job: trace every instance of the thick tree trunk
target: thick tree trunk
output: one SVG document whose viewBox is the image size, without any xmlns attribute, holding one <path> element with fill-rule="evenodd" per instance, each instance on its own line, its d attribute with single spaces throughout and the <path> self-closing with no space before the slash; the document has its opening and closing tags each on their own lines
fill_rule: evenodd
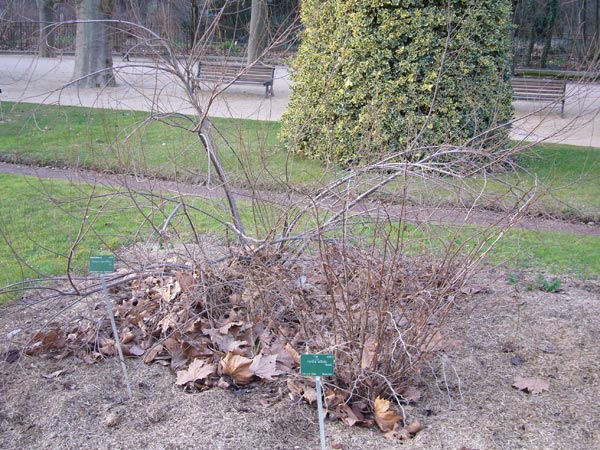
<svg viewBox="0 0 600 450">
<path fill-rule="evenodd" d="M 52 48 L 53 44 L 52 39 L 53 35 L 49 31 L 47 27 L 54 22 L 54 12 L 53 8 L 54 4 L 54 0 L 36 0 L 36 4 L 38 9 L 39 25 L 39 30 L 40 34 L 39 41 L 38 53 L 40 57 L 49 57 L 53 56 Z"/>
<path fill-rule="evenodd" d="M 257 60 L 266 47 L 268 15 L 267 4 L 266 0 L 252 0 L 251 12 L 250 30 L 248 48 L 248 65 Z"/>
<path fill-rule="evenodd" d="M 111 18 L 112 6 L 112 0 L 79 0 L 77 11 L 78 22 L 76 36 L 75 69 L 73 79 L 79 87 L 85 87 L 96 88 L 116 85 L 112 68 L 113 64 L 108 28 L 105 23 L 96 20 L 105 20 Z"/>
<path fill-rule="evenodd" d="M 525 58 L 525 66 L 530 68 L 531 64 L 532 56 L 536 38 L 535 19 L 534 15 L 535 11 L 535 4 L 534 0 L 529 0 L 527 6 L 527 14 L 529 18 L 528 37 L 528 44 L 526 53 Z"/>
<path fill-rule="evenodd" d="M 541 69 L 546 67 L 547 59 L 551 46 L 552 38 L 553 36 L 558 9 L 558 0 L 549 0 L 548 11 L 547 25 L 544 40 L 544 45 L 542 51 L 540 65 Z"/>
</svg>

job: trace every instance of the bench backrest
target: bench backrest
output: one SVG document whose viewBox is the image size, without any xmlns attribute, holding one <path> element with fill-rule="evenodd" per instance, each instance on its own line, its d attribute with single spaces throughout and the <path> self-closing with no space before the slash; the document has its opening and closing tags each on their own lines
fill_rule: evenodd
<svg viewBox="0 0 600 450">
<path fill-rule="evenodd" d="M 564 96 L 566 87 L 566 80 L 561 80 L 538 78 L 520 78 L 516 77 L 512 79 L 512 85 L 515 95 L 529 95 L 533 96 L 537 95 L 544 96 L 549 96 L 557 98 Z"/>
<path fill-rule="evenodd" d="M 254 82 L 259 83 L 272 82 L 274 77 L 274 67 L 256 64 L 250 67 L 241 64 L 221 63 L 214 63 L 198 62 L 197 78 L 209 81 L 223 81 L 225 82 L 235 80 L 242 82 Z"/>
</svg>

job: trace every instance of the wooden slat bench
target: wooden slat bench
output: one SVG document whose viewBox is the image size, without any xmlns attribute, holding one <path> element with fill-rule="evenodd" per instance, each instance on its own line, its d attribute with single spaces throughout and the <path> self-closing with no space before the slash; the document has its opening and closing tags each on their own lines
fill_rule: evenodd
<svg viewBox="0 0 600 450">
<path fill-rule="evenodd" d="M 205 82 L 225 84 L 232 82 L 234 84 L 261 85 L 265 87 L 265 96 L 274 95 L 273 90 L 274 77 L 275 67 L 259 64 L 255 64 L 249 67 L 241 63 L 223 62 L 213 62 L 199 61 L 196 76 L 196 83 L 207 83 Z"/>
<path fill-rule="evenodd" d="M 547 102 L 561 102 L 561 118 L 564 114 L 566 81 L 554 79 L 540 78 L 512 77 L 513 97 L 514 100 L 536 101 Z"/>
</svg>

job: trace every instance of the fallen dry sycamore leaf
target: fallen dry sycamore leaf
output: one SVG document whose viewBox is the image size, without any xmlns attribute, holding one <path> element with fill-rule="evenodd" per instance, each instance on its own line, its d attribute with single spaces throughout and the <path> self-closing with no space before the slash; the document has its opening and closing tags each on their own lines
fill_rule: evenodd
<svg viewBox="0 0 600 450">
<path fill-rule="evenodd" d="M 58 350 L 64 348 L 66 341 L 65 333 L 58 327 L 45 331 L 40 331 L 32 338 L 31 343 L 25 350 L 25 353 L 29 355 L 33 355 L 39 352 L 51 350 Z"/>
<path fill-rule="evenodd" d="M 538 394 L 548 390 L 550 386 L 548 382 L 542 379 L 536 378 L 530 378 L 518 376 L 513 380 L 512 386 L 520 390 L 534 394 Z"/>
<path fill-rule="evenodd" d="M 253 360 L 230 352 L 221 360 L 222 373 L 231 377 L 235 382 L 235 383 L 240 385 L 247 384 L 252 380 L 254 373 L 250 368 Z"/>
<path fill-rule="evenodd" d="M 260 355 L 255 356 L 249 368 L 254 374 L 260 378 L 265 379 L 272 380 L 274 376 L 277 376 L 285 372 L 276 369 L 276 363 L 277 355 L 267 355 L 267 356 L 258 354 Z"/>
<path fill-rule="evenodd" d="M 190 382 L 195 382 L 199 380 L 203 380 L 216 373 L 216 368 L 213 364 L 208 364 L 204 361 L 200 359 L 195 359 L 190 365 L 187 370 L 181 370 L 177 372 L 177 378 L 176 385 L 182 386 Z"/>
<path fill-rule="evenodd" d="M 398 441 L 407 440 L 423 429 L 422 424 L 417 420 L 413 420 L 409 425 L 404 427 L 400 426 L 400 422 L 396 423 L 393 429 L 384 435 L 387 440 L 394 441 Z"/>
<path fill-rule="evenodd" d="M 395 412 L 391 407 L 390 401 L 377 397 L 374 403 L 374 412 L 375 420 L 378 425 L 383 432 L 387 432 L 392 430 L 396 424 L 402 420 L 402 417 Z"/>
</svg>

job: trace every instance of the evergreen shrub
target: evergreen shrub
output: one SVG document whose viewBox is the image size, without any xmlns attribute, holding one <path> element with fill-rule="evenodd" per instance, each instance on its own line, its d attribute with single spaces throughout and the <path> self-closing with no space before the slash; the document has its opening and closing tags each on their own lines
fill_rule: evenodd
<svg viewBox="0 0 600 450">
<path fill-rule="evenodd" d="M 293 88 L 289 106 L 283 118 L 281 139 L 294 151 L 308 157 L 345 164 L 362 163 L 399 151 L 408 151 L 418 155 L 427 152 L 427 147 L 445 144 L 465 144 L 491 147 L 509 136 L 505 124 L 512 116 L 510 77 L 511 2 L 505 0 L 303 0 L 301 16 L 305 28 L 297 56 L 292 65 Z"/>
</svg>

